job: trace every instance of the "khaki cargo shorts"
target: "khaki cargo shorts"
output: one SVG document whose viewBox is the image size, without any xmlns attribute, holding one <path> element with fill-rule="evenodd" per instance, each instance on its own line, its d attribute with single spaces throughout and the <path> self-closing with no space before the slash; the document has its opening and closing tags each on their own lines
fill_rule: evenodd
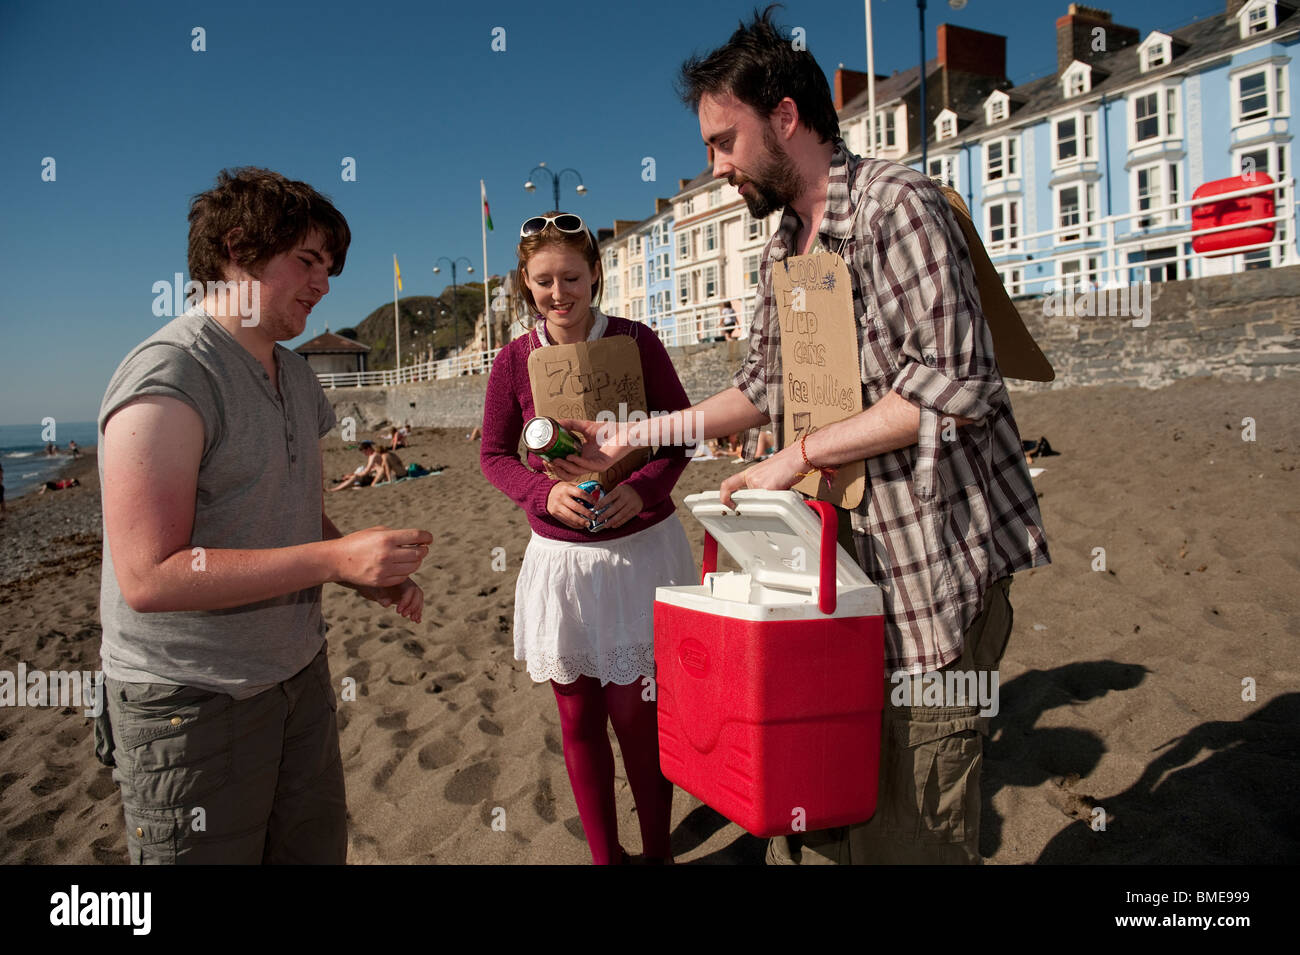
<svg viewBox="0 0 1300 955">
<path fill-rule="evenodd" d="M 346 803 L 335 710 L 337 705 L 324 648 L 308 666 L 289 679 L 245 700 L 188 686 L 106 680 L 107 726 L 97 726 L 97 748 L 110 753 L 123 804 L 131 864 L 345 863 L 347 842 Z"/>
</svg>

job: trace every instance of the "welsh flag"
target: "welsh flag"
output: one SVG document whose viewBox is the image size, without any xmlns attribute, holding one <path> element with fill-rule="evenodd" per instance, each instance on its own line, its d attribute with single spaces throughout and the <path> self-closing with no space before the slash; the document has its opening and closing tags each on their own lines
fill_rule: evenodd
<svg viewBox="0 0 1300 955">
<path fill-rule="evenodd" d="M 493 224 L 486 194 L 484 182 L 481 180 L 480 182 L 483 210 L 487 231 L 493 231 Z"/>
</svg>

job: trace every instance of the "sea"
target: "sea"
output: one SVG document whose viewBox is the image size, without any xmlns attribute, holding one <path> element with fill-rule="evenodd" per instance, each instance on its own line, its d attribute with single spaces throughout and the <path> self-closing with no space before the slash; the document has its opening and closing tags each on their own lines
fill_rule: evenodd
<svg viewBox="0 0 1300 955">
<path fill-rule="evenodd" d="M 5 496 L 6 500 L 12 500 L 38 489 L 47 481 L 53 479 L 71 459 L 67 443 L 74 440 L 81 449 L 96 447 L 98 438 L 96 421 L 55 422 L 51 439 L 58 449 L 58 455 L 45 455 L 47 427 L 41 424 L 19 425 L 0 425 L 0 461 L 3 465 Z"/>
</svg>

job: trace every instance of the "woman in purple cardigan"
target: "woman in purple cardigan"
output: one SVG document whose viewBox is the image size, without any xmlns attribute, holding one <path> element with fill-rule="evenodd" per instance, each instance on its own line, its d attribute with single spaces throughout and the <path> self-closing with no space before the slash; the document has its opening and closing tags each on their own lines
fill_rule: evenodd
<svg viewBox="0 0 1300 955">
<path fill-rule="evenodd" d="M 670 495 L 688 460 L 682 447 L 664 448 L 599 500 L 604 529 L 595 534 L 586 530 L 595 499 L 575 484 L 544 474 L 545 461 L 531 454 L 521 463 L 519 444 L 524 424 L 535 415 L 526 363 L 532 349 L 617 335 L 631 336 L 638 348 L 649 407 L 654 412 L 688 408 L 689 401 L 663 345 L 646 325 L 602 314 L 592 303 L 599 298 L 601 272 L 596 241 L 579 216 L 555 212 L 525 221 L 518 250 L 522 304 L 532 323 L 531 330 L 502 349 L 493 366 L 487 389 L 480 462 L 486 478 L 522 508 L 533 530 L 515 588 L 514 655 L 525 662 L 533 681 L 551 681 L 559 709 L 566 766 L 594 864 L 620 864 L 628 858 L 619 844 L 614 791 L 614 761 L 607 734 L 608 721 L 613 721 L 636 806 L 646 861 L 669 862 L 672 787 L 659 770 L 652 622 L 655 587 L 696 582 L 693 558 Z"/>
</svg>

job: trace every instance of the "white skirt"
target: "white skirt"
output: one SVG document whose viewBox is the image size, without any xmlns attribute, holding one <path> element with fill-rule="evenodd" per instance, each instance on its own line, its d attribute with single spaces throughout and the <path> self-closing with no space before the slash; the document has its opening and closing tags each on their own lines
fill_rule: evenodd
<svg viewBox="0 0 1300 955">
<path fill-rule="evenodd" d="M 690 547 L 676 513 L 653 526 L 629 536 L 602 543 L 595 534 L 591 542 L 573 543 L 532 535 L 523 559 L 516 588 L 514 624 L 515 658 L 524 662 L 533 681 L 570 684 L 583 674 L 599 679 L 601 683 L 629 684 L 654 675 L 653 606 L 657 586 L 689 585 L 699 582 Z"/>
</svg>

